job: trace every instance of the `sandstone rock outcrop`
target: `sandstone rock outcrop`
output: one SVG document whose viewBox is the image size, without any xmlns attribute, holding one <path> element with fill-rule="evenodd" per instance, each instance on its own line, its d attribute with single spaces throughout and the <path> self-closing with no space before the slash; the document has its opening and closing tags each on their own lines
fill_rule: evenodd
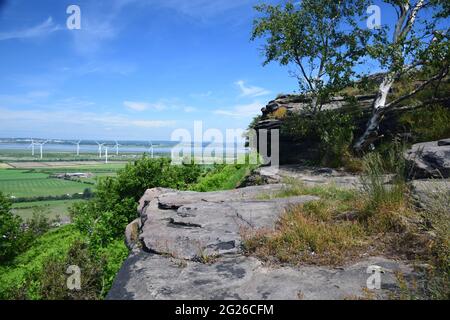
<svg viewBox="0 0 450 320">
<path fill-rule="evenodd" d="M 300 113 L 306 110 L 311 104 L 311 98 L 307 96 L 303 95 L 279 95 L 276 99 L 269 102 L 266 107 L 261 110 L 264 117 L 276 111 L 281 108 L 285 108 L 286 110 L 291 112 Z M 348 99 L 344 97 L 338 96 L 334 97 L 328 102 L 323 105 L 322 110 L 329 110 L 338 109 L 343 107 L 348 103 Z M 375 95 L 360 95 L 354 97 L 356 103 L 363 109 L 370 108 L 375 97 Z"/>
<path fill-rule="evenodd" d="M 407 150 L 405 156 L 411 167 L 411 178 L 417 179 L 438 178 L 450 178 L 450 143 L 449 138 L 445 140 L 421 143 L 413 145 L 411 149 Z"/>
<path fill-rule="evenodd" d="M 266 229 L 273 228 L 280 215 L 291 205 L 298 204 L 317 199 L 316 197 L 306 196 L 282 199 L 266 200 L 258 199 L 263 196 L 279 192 L 285 187 L 280 184 L 252 187 L 227 191 L 202 193 L 194 192 L 182 192 L 174 190 L 160 189 L 152 189 L 147 191 L 141 201 L 140 222 L 141 227 L 139 239 L 145 251 L 187 260 L 196 260 L 211 256 L 219 256 L 226 253 L 239 253 L 241 245 L 241 233 L 249 230 Z M 132 238 L 126 241 L 131 242 Z"/>
<path fill-rule="evenodd" d="M 242 185 L 246 186 L 262 184 L 277 184 L 282 183 L 287 180 L 294 180 L 307 186 L 322 186 L 326 185 L 346 189 L 360 189 L 362 184 L 361 180 L 359 176 L 329 168 L 320 168 L 308 167 L 300 165 L 284 165 L 277 168 L 273 167 L 261 167 L 254 170 L 251 175 L 248 176 Z"/>
<path fill-rule="evenodd" d="M 311 102 L 311 98 L 304 95 L 279 95 L 276 99 L 269 102 L 262 110 L 262 118 L 252 127 L 258 132 L 258 144 L 260 130 L 272 130 L 281 129 L 282 125 L 286 118 L 293 114 L 301 114 L 308 115 Z M 297 164 L 303 161 L 316 160 L 319 155 L 316 144 L 306 141 L 299 141 L 283 133 L 280 136 L 279 146 L 280 150 L 280 164 Z M 347 112 L 343 107 L 356 105 L 361 114 L 355 121 L 357 122 L 356 127 L 361 127 L 361 131 L 368 120 L 370 114 L 371 106 L 375 97 L 374 95 L 362 95 L 356 96 L 351 99 L 339 96 L 332 98 L 322 106 L 322 110 L 336 110 L 337 112 L 341 109 Z M 280 118 L 275 116 L 280 109 L 284 109 L 284 117 Z M 355 113 L 355 109 L 350 107 L 349 112 Z M 384 122 L 389 124 L 389 121 Z"/>
<path fill-rule="evenodd" d="M 140 202 L 139 211 L 140 217 L 127 228 L 127 243 L 133 250 L 121 269 L 107 298 L 112 299 L 152 300 L 159 299 L 260 299 L 264 300 L 277 299 L 343 299 L 362 295 L 368 278 L 367 267 L 375 265 L 382 267 L 385 271 L 382 284 L 381 297 L 387 297 L 387 293 L 396 287 L 395 272 L 399 271 L 408 276 L 413 271 L 406 264 L 379 257 L 367 259 L 358 263 L 338 269 L 312 266 L 298 268 L 267 265 L 253 257 L 245 256 L 241 246 L 244 236 L 260 230 L 273 229 L 281 214 L 292 205 L 301 204 L 318 198 L 311 196 L 303 196 L 280 199 L 264 200 L 282 191 L 285 186 L 281 184 L 272 184 L 219 192 L 202 193 L 192 192 L 183 192 L 167 189 L 152 189 L 147 191 Z M 136 227 L 138 242 L 133 242 L 136 238 Z"/>
</svg>

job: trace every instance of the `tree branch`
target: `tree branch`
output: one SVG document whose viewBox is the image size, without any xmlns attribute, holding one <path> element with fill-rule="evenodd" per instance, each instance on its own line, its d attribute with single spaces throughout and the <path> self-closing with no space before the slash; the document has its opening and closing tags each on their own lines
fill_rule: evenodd
<svg viewBox="0 0 450 320">
<path fill-rule="evenodd" d="M 416 4 L 411 13 L 407 21 L 407 23 L 405 27 L 401 33 L 401 38 L 406 37 L 406 36 L 411 30 L 414 24 L 418 14 L 419 10 L 420 10 L 423 8 L 425 0 L 419 0 Z"/>
<path fill-rule="evenodd" d="M 429 79 L 422 84 L 414 90 L 405 95 L 402 96 L 387 104 L 383 109 L 389 109 L 396 106 L 397 105 L 401 102 L 410 98 L 422 90 L 430 84 L 435 81 L 441 79 L 447 75 L 448 71 L 448 67 L 447 69 L 442 71 L 438 74 Z"/>
<path fill-rule="evenodd" d="M 308 84 L 312 92 L 313 90 L 314 92 L 314 88 L 311 81 L 307 75 L 302 63 L 299 57 L 298 56 L 294 56 L 296 57 L 294 58 L 298 66 L 299 66 L 301 71 L 304 78 Z"/>
</svg>

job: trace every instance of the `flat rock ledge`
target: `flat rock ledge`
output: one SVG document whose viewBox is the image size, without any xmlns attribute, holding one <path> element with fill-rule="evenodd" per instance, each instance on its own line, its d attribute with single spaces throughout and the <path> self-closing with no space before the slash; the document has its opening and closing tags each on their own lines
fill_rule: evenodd
<svg viewBox="0 0 450 320">
<path fill-rule="evenodd" d="M 254 257 L 245 256 L 242 251 L 242 237 L 253 232 L 273 229 L 281 215 L 291 206 L 319 199 L 312 196 L 305 196 L 267 200 L 267 195 L 280 193 L 285 187 L 282 183 L 218 192 L 201 193 L 195 192 L 184 192 L 159 188 L 148 190 L 140 201 L 139 210 L 140 217 L 128 226 L 126 232 L 127 244 L 132 252 L 121 268 L 106 299 L 115 300 L 171 300 L 192 299 L 196 300 L 247 299 L 275 300 L 282 299 L 341 299 L 359 297 L 363 295 L 366 282 L 370 275 L 367 271 L 368 267 L 376 265 L 383 269 L 382 280 L 382 289 L 378 293 L 382 299 L 396 288 L 395 272 L 400 272 L 407 277 L 412 274 L 411 268 L 403 263 L 379 257 L 370 258 L 352 265 L 337 269 L 311 266 L 297 268 L 266 265 Z"/>
</svg>

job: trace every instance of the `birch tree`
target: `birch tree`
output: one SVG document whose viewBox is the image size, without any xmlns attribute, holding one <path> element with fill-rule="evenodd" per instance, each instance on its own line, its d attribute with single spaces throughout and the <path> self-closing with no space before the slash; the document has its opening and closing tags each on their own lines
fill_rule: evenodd
<svg viewBox="0 0 450 320">
<path fill-rule="evenodd" d="M 324 103 L 334 94 L 349 84 L 355 73 L 354 66 L 361 62 L 360 58 L 366 54 L 365 49 L 369 34 L 368 30 L 358 27 L 358 17 L 363 17 L 368 4 L 365 0 L 304 0 L 296 3 L 288 2 L 284 6 L 280 5 L 273 6 L 264 4 L 255 7 L 261 16 L 254 21 L 252 40 L 263 38 L 265 43 L 262 49 L 265 56 L 264 65 L 277 60 L 281 65 L 294 67 L 293 75 L 298 79 L 301 92 L 308 94 L 312 98 L 311 109 L 313 113 L 320 111 Z"/>
<path fill-rule="evenodd" d="M 446 0 L 385 0 L 384 2 L 390 5 L 395 9 L 397 16 L 395 23 L 390 29 L 386 25 L 374 34 L 373 39 L 367 49 L 371 58 L 378 62 L 385 73 L 372 106 L 372 114 L 363 134 L 356 141 L 354 148 L 357 152 L 363 151 L 370 145 L 379 138 L 379 125 L 387 111 L 399 107 L 403 103 L 433 83 L 441 81 L 449 72 L 450 59 L 449 32 L 449 22 L 450 2 Z M 412 79 L 421 83 L 398 98 L 391 99 L 391 90 L 395 83 L 401 79 L 409 76 L 410 72 L 420 70 L 425 79 Z"/>
</svg>

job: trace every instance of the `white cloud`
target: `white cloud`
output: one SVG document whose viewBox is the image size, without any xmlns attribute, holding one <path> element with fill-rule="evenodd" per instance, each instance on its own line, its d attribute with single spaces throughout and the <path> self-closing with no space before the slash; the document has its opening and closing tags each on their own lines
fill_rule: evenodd
<svg viewBox="0 0 450 320">
<path fill-rule="evenodd" d="M 161 128 L 172 127 L 176 125 L 176 121 L 150 121 L 140 120 L 137 120 L 130 122 L 134 125 L 138 127 L 147 128 Z"/>
<path fill-rule="evenodd" d="M 123 101 L 123 105 L 130 110 L 138 112 L 149 111 L 147 110 L 160 111 L 168 110 L 175 111 L 182 111 L 186 113 L 191 113 L 199 111 L 197 108 L 191 106 L 185 105 L 179 102 L 178 99 L 172 98 L 174 99 L 161 99 L 156 102 L 152 103 L 140 101 Z"/>
<path fill-rule="evenodd" d="M 24 105 L 28 104 L 37 103 L 47 98 L 51 95 L 51 93 L 47 91 L 32 91 L 22 94 L 17 94 L 13 95 L 9 94 L 0 94 L 0 105 L 7 105 L 11 106 L 16 105 Z"/>
<path fill-rule="evenodd" d="M 191 97 L 197 99 L 201 99 L 211 97 L 213 93 L 212 91 L 207 91 L 209 92 L 200 93 L 196 93 L 190 94 Z"/>
<path fill-rule="evenodd" d="M 215 17 L 218 15 L 223 14 L 235 9 L 245 6 L 249 5 L 253 0 L 242 0 L 238 1 L 222 0 L 188 0 L 190 1 L 182 0 L 163 0 L 165 1 L 160 1 L 159 5 L 175 10 L 183 14 L 196 18 L 206 19 Z"/>
<path fill-rule="evenodd" d="M 197 112 L 198 110 L 197 108 L 188 106 L 183 108 L 184 112 L 189 113 Z"/>
<path fill-rule="evenodd" d="M 255 86 L 247 86 L 243 80 L 240 80 L 235 83 L 239 88 L 241 92 L 241 97 L 257 97 L 267 95 L 271 93 L 271 92 L 263 88 Z"/>
<path fill-rule="evenodd" d="M 140 112 L 148 110 L 152 110 L 161 111 L 166 109 L 167 107 L 164 103 L 160 102 L 154 103 L 141 102 L 129 101 L 124 101 L 124 106 L 131 110 Z"/>
<path fill-rule="evenodd" d="M 256 101 L 252 103 L 244 105 L 238 105 L 228 109 L 218 109 L 214 111 L 215 114 L 220 115 L 235 117 L 250 117 L 259 114 L 264 106 L 262 103 Z"/>
<path fill-rule="evenodd" d="M 0 33 L 0 41 L 4 40 L 32 38 L 46 36 L 56 31 L 61 30 L 61 27 L 54 24 L 52 17 L 50 17 L 45 21 L 38 25 L 25 29 L 13 31 L 9 31 Z"/>
<path fill-rule="evenodd" d="M 74 126 L 78 127 L 89 126 L 95 127 L 100 130 L 106 130 L 106 128 L 150 128 L 168 128 L 176 126 L 176 120 L 151 120 L 135 119 L 121 115 L 113 115 L 106 113 L 100 114 L 89 112 L 59 111 L 16 110 L 0 108 L 0 120 L 12 127 L 26 127 L 29 125 L 50 128 L 54 128 L 70 126 Z"/>
</svg>

